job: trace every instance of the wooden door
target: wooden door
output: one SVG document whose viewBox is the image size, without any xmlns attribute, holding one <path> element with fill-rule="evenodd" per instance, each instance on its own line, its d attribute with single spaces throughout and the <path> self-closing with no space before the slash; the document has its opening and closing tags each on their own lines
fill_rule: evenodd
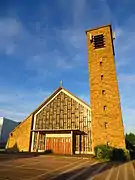
<svg viewBox="0 0 135 180">
<path fill-rule="evenodd" d="M 53 153 L 58 154 L 71 154 L 71 138 L 69 137 L 47 137 L 46 140 L 46 150 L 52 150 Z"/>
</svg>

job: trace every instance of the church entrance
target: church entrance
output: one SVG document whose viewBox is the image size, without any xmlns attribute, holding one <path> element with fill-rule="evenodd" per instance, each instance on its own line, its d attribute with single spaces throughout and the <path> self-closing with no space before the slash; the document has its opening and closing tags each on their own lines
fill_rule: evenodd
<svg viewBox="0 0 135 180">
<path fill-rule="evenodd" d="M 60 135 L 58 134 L 51 134 L 51 136 L 47 134 L 46 135 L 46 139 L 45 150 L 51 150 L 53 153 L 58 154 L 69 154 L 73 153 L 71 152 L 71 135 L 69 134 L 70 136 L 67 136 L 68 134 L 63 134 L 63 138 L 61 134 Z"/>
</svg>

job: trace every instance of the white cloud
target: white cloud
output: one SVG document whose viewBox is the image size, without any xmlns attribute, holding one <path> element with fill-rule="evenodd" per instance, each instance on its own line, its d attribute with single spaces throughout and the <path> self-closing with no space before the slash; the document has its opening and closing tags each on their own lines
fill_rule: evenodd
<svg viewBox="0 0 135 180">
<path fill-rule="evenodd" d="M 72 69 L 73 68 L 73 64 L 71 62 L 67 62 L 69 61 L 65 59 L 58 59 L 57 63 L 57 67 L 62 70 L 63 69 Z"/>
<path fill-rule="evenodd" d="M 135 133 L 135 119 L 134 121 L 135 115 L 135 108 L 130 108 L 126 107 L 123 112 L 123 119 L 125 130 L 125 132 L 129 133 L 130 132 Z"/>
<path fill-rule="evenodd" d="M 135 74 L 120 74 L 119 77 L 119 81 L 120 83 L 124 83 L 126 86 L 129 85 L 135 85 Z"/>
<path fill-rule="evenodd" d="M 28 91 L 25 92 L 25 91 L 20 92 L 16 90 L 16 92 L 11 90 L 10 92 L 5 91 L 7 92 L 1 91 L 0 94 L 0 116 L 2 116 L 10 118 L 18 121 L 22 120 L 38 107 L 50 94 L 50 92 L 46 91 L 39 90 L 39 91 L 32 92 Z"/>
<path fill-rule="evenodd" d="M 21 24 L 15 19 L 11 18 L 0 18 L 0 40 L 1 38 L 0 43 L 0 52 L 4 53 L 8 55 L 10 55 L 14 53 L 15 41 L 18 36 L 22 30 Z"/>
<path fill-rule="evenodd" d="M 0 108 L 0 115 L 1 117 L 5 117 L 19 122 L 21 120 L 25 119 L 27 114 L 28 113 L 24 113 L 18 112 L 18 111 L 14 109 L 8 110 L 9 109 L 4 109 Z"/>
<path fill-rule="evenodd" d="M 123 25 L 121 26 L 116 25 L 115 29 L 114 30 L 116 33 L 116 38 L 114 42 L 115 46 L 116 58 L 116 63 L 118 71 L 127 66 L 128 64 L 131 67 L 135 65 L 134 60 L 134 54 L 135 38 L 135 32 L 133 30 L 135 26 L 135 23 L 133 21 L 131 22 L 130 18 L 125 20 Z"/>
<path fill-rule="evenodd" d="M 79 95 L 78 96 L 78 97 L 88 104 L 90 104 L 90 96 L 86 94 L 81 94 Z"/>
<path fill-rule="evenodd" d="M 1 26 L 0 30 L 0 34 L 1 36 L 10 37 L 14 37 L 19 34 L 22 28 L 21 25 L 17 20 L 18 19 L 10 18 L 0 18 L 0 28 Z"/>
</svg>

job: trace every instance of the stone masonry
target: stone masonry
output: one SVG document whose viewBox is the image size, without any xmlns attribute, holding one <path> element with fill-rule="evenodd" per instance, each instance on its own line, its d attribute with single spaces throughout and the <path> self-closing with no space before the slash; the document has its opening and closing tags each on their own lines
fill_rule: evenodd
<svg viewBox="0 0 135 180">
<path fill-rule="evenodd" d="M 86 31 L 88 51 L 88 66 L 89 74 L 90 94 L 92 122 L 92 136 L 93 150 L 95 146 L 103 144 L 107 145 L 107 144 L 111 146 L 121 148 L 125 148 L 124 128 L 123 126 L 121 110 L 120 99 L 119 95 L 117 78 L 115 66 L 114 55 L 113 39 L 112 34 L 112 30 L 110 25 L 109 25 L 98 28 L 89 30 Z M 97 48 L 95 49 L 93 40 L 94 36 L 98 36 L 96 35 L 102 35 L 104 36 L 104 40 L 105 46 L 101 48 Z"/>
<path fill-rule="evenodd" d="M 30 141 L 31 126 L 32 120 L 32 115 L 29 116 L 29 117 L 22 122 L 10 133 L 6 147 L 7 151 L 9 150 L 12 151 L 29 151 Z"/>
</svg>

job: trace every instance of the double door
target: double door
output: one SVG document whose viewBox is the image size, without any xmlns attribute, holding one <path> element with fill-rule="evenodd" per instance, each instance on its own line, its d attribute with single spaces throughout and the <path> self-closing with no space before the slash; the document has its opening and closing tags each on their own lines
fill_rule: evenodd
<svg viewBox="0 0 135 180">
<path fill-rule="evenodd" d="M 51 150 L 53 153 L 58 154 L 71 154 L 71 137 L 46 137 L 46 142 L 45 149 L 47 150 Z"/>
</svg>

